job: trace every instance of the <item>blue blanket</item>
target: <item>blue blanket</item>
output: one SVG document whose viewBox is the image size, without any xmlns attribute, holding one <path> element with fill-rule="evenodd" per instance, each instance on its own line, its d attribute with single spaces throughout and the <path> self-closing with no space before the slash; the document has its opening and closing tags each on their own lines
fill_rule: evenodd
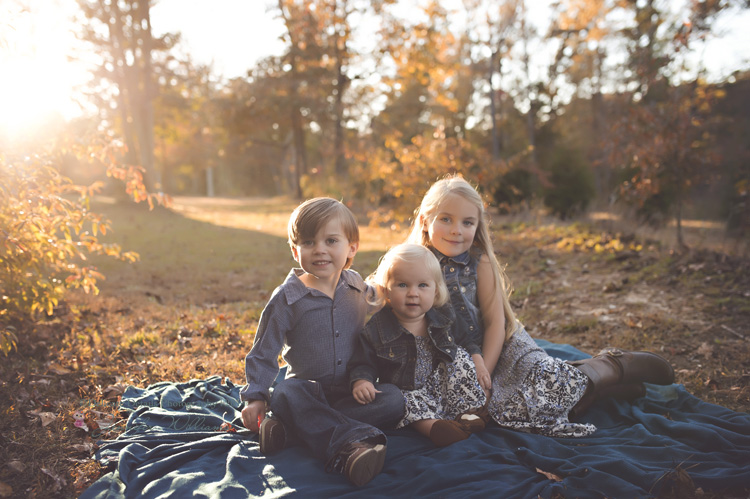
<svg viewBox="0 0 750 499">
<path fill-rule="evenodd" d="M 257 437 L 241 428 L 239 387 L 216 376 L 184 383 L 161 382 L 144 389 L 129 386 L 122 397 L 121 408 L 131 412 L 125 432 L 115 440 L 102 442 L 96 458 L 112 469 L 82 494 L 83 499 L 111 497 L 280 497 L 298 494 L 302 497 L 516 497 L 636 498 L 662 496 L 685 497 L 694 495 L 695 489 L 744 496 L 750 491 L 750 415 L 700 401 L 679 385 L 663 387 L 648 385 L 647 396 L 632 403 L 610 400 L 599 401 L 584 418 L 599 428 L 592 436 L 578 439 L 553 438 L 492 427 L 448 448 L 435 448 L 428 439 L 407 428 L 388 432 L 387 460 L 383 472 L 362 488 L 353 487 L 343 476 L 325 473 L 322 464 L 302 446 L 292 446 L 269 458 L 259 453 Z M 538 341 L 552 356 L 570 360 L 587 357 L 574 347 Z M 221 431 L 222 423 L 231 423 L 238 432 Z"/>
</svg>

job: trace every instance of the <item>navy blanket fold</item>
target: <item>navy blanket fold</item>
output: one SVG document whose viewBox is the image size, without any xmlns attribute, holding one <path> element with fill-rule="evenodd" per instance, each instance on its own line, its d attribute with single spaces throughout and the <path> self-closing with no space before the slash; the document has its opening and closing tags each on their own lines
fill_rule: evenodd
<svg viewBox="0 0 750 499">
<path fill-rule="evenodd" d="M 131 411 L 126 431 L 115 440 L 102 442 L 96 458 L 113 469 L 84 492 L 81 498 L 162 497 L 212 497 L 230 498 L 299 496 L 304 497 L 518 497 L 640 498 L 669 494 L 678 497 L 693 494 L 696 489 L 745 496 L 750 489 L 750 415 L 700 401 L 678 384 L 664 387 L 649 385 L 646 396 L 632 403 L 610 400 L 597 402 L 583 419 L 598 426 L 598 431 L 587 438 L 554 438 L 512 431 L 493 426 L 447 448 L 435 448 L 428 439 L 407 428 L 388 432 L 387 460 L 382 473 L 361 489 L 350 484 L 343 476 L 324 472 L 324 465 L 301 446 L 292 446 L 269 458 L 259 453 L 257 436 L 242 429 L 238 386 L 217 376 L 184 383 L 159 382 L 144 389 L 129 387 L 122 396 L 121 409 Z M 574 347 L 537 340 L 551 355 L 569 360 L 587 357 Z"/>
</svg>

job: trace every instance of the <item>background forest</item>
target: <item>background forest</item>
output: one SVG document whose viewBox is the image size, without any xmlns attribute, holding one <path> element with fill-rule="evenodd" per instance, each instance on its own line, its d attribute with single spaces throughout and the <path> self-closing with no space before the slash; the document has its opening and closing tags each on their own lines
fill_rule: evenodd
<svg viewBox="0 0 750 499">
<path fill-rule="evenodd" d="M 531 20 L 524 0 L 485 2 L 479 0 L 408 2 L 392 0 L 280 0 L 268 3 L 268 10 L 283 21 L 285 52 L 261 60 L 242 77 L 226 80 L 181 51 L 180 33 L 152 34 L 150 14 L 154 2 L 130 0 L 80 0 L 75 29 L 89 51 L 86 57 L 94 77 L 86 89 L 89 113 L 71 122 L 50 123 L 33 137 L 2 143 L 6 163 L 44 148 L 57 170 L 80 185 L 102 180 L 110 163 L 140 167 L 146 190 L 174 195 L 243 196 L 287 194 L 299 198 L 322 194 L 339 196 L 366 209 L 376 222 L 407 219 L 425 185 L 441 174 L 458 171 L 482 187 L 485 195 L 504 211 L 542 205 L 563 219 L 592 206 L 599 209 L 615 207 L 657 225 L 689 214 L 726 221 L 730 230 L 746 229 L 750 215 L 748 204 L 750 115 L 748 61 L 740 61 L 734 74 L 708 75 L 700 52 L 706 40 L 721 34 L 711 31 L 717 19 L 749 8 L 745 0 L 717 0 L 678 2 L 662 0 L 564 0 L 551 3 L 549 25 Z M 71 144 L 102 147 L 101 135 L 123 153 L 104 163 L 72 153 Z"/>
</svg>

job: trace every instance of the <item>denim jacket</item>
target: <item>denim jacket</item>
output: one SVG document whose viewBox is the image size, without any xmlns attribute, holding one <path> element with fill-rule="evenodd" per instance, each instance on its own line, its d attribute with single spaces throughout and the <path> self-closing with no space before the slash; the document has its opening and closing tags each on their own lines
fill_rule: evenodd
<svg viewBox="0 0 750 499">
<path fill-rule="evenodd" d="M 364 379 L 374 383 L 377 379 L 381 383 L 391 383 L 403 390 L 415 390 L 415 372 L 417 357 L 416 339 L 398 321 L 390 307 L 386 306 L 369 320 L 360 334 L 359 341 L 352 358 L 348 364 L 351 384 L 360 379 Z M 428 335 L 437 350 L 435 362 L 452 362 L 455 358 L 458 344 L 463 346 L 465 334 L 457 327 L 452 310 L 449 304 L 442 307 L 430 309 L 426 315 L 428 322 Z"/>
<path fill-rule="evenodd" d="M 484 335 L 484 328 L 478 303 L 477 290 L 477 270 L 481 254 L 475 254 L 476 250 L 470 250 L 455 257 L 447 257 L 435 249 L 430 248 L 439 260 L 450 295 L 451 302 L 461 328 L 465 328 L 468 336 L 467 342 L 471 345 L 477 345 L 477 350 L 473 351 L 467 348 L 470 354 L 480 353 Z"/>
</svg>

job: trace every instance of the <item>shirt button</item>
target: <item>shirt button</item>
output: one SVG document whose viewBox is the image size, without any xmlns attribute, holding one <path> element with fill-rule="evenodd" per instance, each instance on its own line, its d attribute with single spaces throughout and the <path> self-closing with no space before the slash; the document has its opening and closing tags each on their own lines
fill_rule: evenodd
<svg viewBox="0 0 750 499">
<path fill-rule="evenodd" d="M 342 365 L 342 360 L 338 360 L 337 365 Z"/>
<path fill-rule="evenodd" d="M 453 341 L 453 339 L 449 334 L 448 339 L 449 341 Z"/>
<path fill-rule="evenodd" d="M 456 290 L 458 290 L 458 288 L 459 287 L 455 286 L 453 288 L 454 292 Z"/>
<path fill-rule="evenodd" d="M 462 286 L 461 288 L 461 292 L 464 293 L 466 292 L 466 288 Z"/>
<path fill-rule="evenodd" d="M 462 307 L 460 308 L 462 311 L 466 309 L 465 308 L 464 306 L 460 306 Z"/>
<path fill-rule="evenodd" d="M 470 328 L 469 329 L 473 331 L 474 330 L 474 326 L 470 326 Z"/>
<path fill-rule="evenodd" d="M 452 267 L 450 268 L 450 272 L 454 272 L 455 269 Z"/>
</svg>

